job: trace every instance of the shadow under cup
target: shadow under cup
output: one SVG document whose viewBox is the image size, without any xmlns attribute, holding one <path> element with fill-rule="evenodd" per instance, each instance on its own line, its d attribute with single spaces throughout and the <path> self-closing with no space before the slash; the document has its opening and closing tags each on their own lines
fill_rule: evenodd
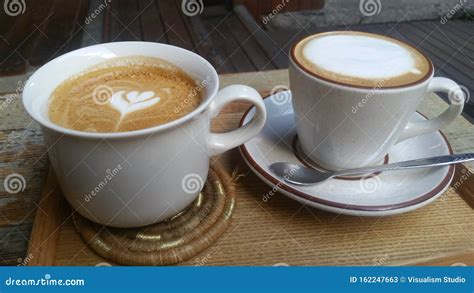
<svg viewBox="0 0 474 293">
<path fill-rule="evenodd" d="M 190 51 L 165 44 L 142 42 L 121 42 L 96 45 L 76 50 L 61 56 L 47 63 L 32 75 L 23 90 L 23 103 L 30 116 L 40 124 L 51 163 L 63 193 L 72 207 L 85 217 L 100 224 L 118 227 L 134 227 L 147 225 L 170 217 L 181 211 L 191 203 L 202 189 L 202 183 L 192 190 L 184 188 L 183 178 L 195 177 L 200 182 L 205 182 L 209 167 L 209 152 L 207 147 L 210 125 L 209 104 L 217 92 L 219 84 L 216 71 L 206 60 Z M 57 86 L 72 76 L 92 66 L 112 58 L 126 56 L 141 56 L 161 58 L 176 65 L 189 75 L 194 81 L 208 81 L 201 90 L 203 100 L 196 109 L 182 117 L 171 122 L 153 127 L 127 132 L 103 133 L 91 133 L 67 129 L 54 124 L 48 119 L 48 104 L 50 96 Z"/>
</svg>

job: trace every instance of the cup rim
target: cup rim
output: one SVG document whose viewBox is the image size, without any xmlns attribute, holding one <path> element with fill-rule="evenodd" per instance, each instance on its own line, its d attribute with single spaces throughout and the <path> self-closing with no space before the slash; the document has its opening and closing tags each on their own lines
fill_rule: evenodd
<svg viewBox="0 0 474 293">
<path fill-rule="evenodd" d="M 98 44 L 77 49 L 57 57 L 47 62 L 34 72 L 28 79 L 23 90 L 22 95 L 23 105 L 30 117 L 42 126 L 51 130 L 67 135 L 84 138 L 99 138 L 103 139 L 114 138 L 126 138 L 146 135 L 166 130 L 185 123 L 192 119 L 206 110 L 219 89 L 219 80 L 218 75 L 214 67 L 205 59 L 199 55 L 191 51 L 175 46 L 167 44 L 155 42 L 133 41 L 125 41 L 123 42 L 111 42 Z M 119 132 L 89 132 L 70 129 L 57 125 L 41 116 L 38 112 L 33 110 L 31 104 L 27 102 L 24 96 L 35 94 L 30 91 L 30 87 L 35 78 L 43 74 L 47 74 L 47 67 L 65 57 L 70 57 L 78 54 L 84 51 L 102 47 L 126 45 L 133 44 L 139 46 L 144 44 L 159 47 L 166 47 L 178 51 L 178 54 L 190 54 L 210 70 L 210 81 L 215 85 L 211 91 L 205 97 L 201 103 L 196 109 L 177 119 L 169 122 L 151 127 L 136 130 Z"/>
<path fill-rule="evenodd" d="M 348 83 L 337 81 L 317 74 L 311 71 L 301 64 L 297 59 L 295 54 L 296 46 L 306 39 L 311 37 L 323 35 L 328 35 L 336 33 L 345 33 L 349 34 L 353 33 L 372 36 L 382 37 L 393 40 L 397 42 L 400 42 L 420 53 L 428 62 L 429 68 L 426 74 L 420 79 L 410 83 L 394 86 L 381 86 L 376 88 L 380 90 L 393 89 L 400 89 L 407 88 L 413 86 L 419 85 L 428 80 L 433 76 L 434 72 L 434 68 L 431 59 L 424 53 L 420 50 L 404 41 L 383 35 L 378 34 L 359 31 L 342 30 L 340 31 L 332 31 L 324 32 L 313 34 L 299 38 L 296 42 L 294 42 L 290 50 L 290 59 L 293 64 L 299 69 L 306 73 L 310 76 L 324 81 L 329 83 L 335 85 L 343 86 L 351 88 L 367 90 L 374 89 L 374 86 L 368 86 L 356 85 Z"/>
</svg>

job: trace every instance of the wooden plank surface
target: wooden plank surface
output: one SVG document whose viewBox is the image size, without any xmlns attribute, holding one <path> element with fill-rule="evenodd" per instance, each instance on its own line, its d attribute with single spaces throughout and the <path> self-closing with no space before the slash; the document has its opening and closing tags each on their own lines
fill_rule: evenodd
<svg viewBox="0 0 474 293">
<path fill-rule="evenodd" d="M 138 4 L 139 10 L 143 12 L 140 15 L 140 20 L 143 33 L 143 40 L 148 41 L 166 43 L 166 36 L 162 19 L 157 6 L 154 0 L 138 0 Z"/>
<path fill-rule="evenodd" d="M 461 197 L 458 193 L 461 189 L 472 190 L 467 180 L 460 181 L 461 170 L 450 189 L 434 203 L 411 213 L 392 217 L 372 218 L 352 217 L 334 214 L 303 206 L 299 203 L 277 193 L 269 200 L 263 200 L 263 196 L 272 189 L 259 180 L 244 163 L 238 151 L 234 149 L 218 157 L 228 172 L 236 170 L 243 176 L 238 182 L 237 195 L 237 207 L 231 226 L 215 244 L 200 254 L 181 265 L 201 265 L 204 258 L 206 265 L 273 265 L 279 263 L 285 263 L 289 265 L 367 265 L 371 266 L 403 264 L 431 265 L 456 264 L 461 260 L 467 265 L 473 264 L 471 250 L 474 246 L 474 211 Z M 96 265 L 107 261 L 94 254 L 82 240 L 67 217 L 72 212 L 66 207 L 66 218 L 60 230 L 55 253 L 54 265 Z M 288 85 L 288 70 L 224 75 L 220 78 L 222 87 L 230 84 L 241 83 L 253 86 L 266 95 L 275 85 Z M 474 151 L 474 127 L 462 117 L 444 131 L 455 152 Z M 229 130 L 236 127 L 242 114 L 249 105 L 245 103 L 235 103 L 225 108 L 224 112 L 212 122 L 214 131 Z M 436 114 L 447 105 L 435 95 L 430 95 L 419 110 L 431 117 Z M 474 170 L 471 163 L 468 170 Z"/>
</svg>

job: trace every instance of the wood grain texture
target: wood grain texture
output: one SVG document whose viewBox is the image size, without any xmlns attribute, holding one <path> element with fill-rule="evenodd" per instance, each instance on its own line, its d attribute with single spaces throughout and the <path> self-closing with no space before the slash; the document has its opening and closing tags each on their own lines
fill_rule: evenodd
<svg viewBox="0 0 474 293">
<path fill-rule="evenodd" d="M 398 216 L 375 218 L 354 217 L 334 214 L 307 207 L 278 193 L 269 196 L 272 187 L 265 185 L 244 163 L 238 151 L 234 149 L 216 158 L 229 173 L 236 170 L 243 176 L 238 182 L 236 198 L 237 205 L 233 219 L 229 228 L 215 244 L 195 257 L 180 264 L 190 266 L 213 265 L 273 265 L 279 263 L 285 263 L 289 265 L 363 265 L 372 266 L 410 264 L 431 265 L 464 263 L 469 265 L 473 259 L 470 251 L 474 246 L 474 211 L 458 194 L 455 187 L 451 187 L 434 203 L 418 210 Z M 69 218 L 61 226 L 55 254 L 55 265 L 96 265 L 107 261 L 98 256 L 90 250 L 75 230 Z M 221 75 L 221 86 L 237 83 L 247 84 L 255 87 L 264 94 L 270 92 L 273 87 L 279 85 L 288 85 L 288 70 L 275 71 Z M 444 131 L 455 152 L 464 152 L 473 151 L 474 141 L 473 125 L 461 117 Z M 245 103 L 232 103 L 213 122 L 213 130 L 218 131 L 230 130 L 237 126 L 242 114 L 249 105 Z M 430 95 L 420 108 L 421 112 L 431 117 L 436 115 L 448 105 L 435 95 Z M 70 216 L 71 210 L 66 207 L 64 217 Z"/>
<path fill-rule="evenodd" d="M 45 168 L 47 161 L 46 151 L 39 126 L 28 117 L 21 103 L 20 97 L 16 94 L 0 95 L 0 178 L 1 182 L 0 189 L 0 265 L 18 265 L 18 259 L 23 259 L 26 253 L 26 249 L 37 204 L 45 178 L 46 172 Z M 5 188 L 5 179 L 12 174 L 18 174 L 24 178 L 24 183 L 16 193 L 8 192 Z"/>
<path fill-rule="evenodd" d="M 470 249 L 460 253 L 456 253 L 440 254 L 433 258 L 425 258 L 413 260 L 409 262 L 395 264 L 398 265 L 423 266 L 474 266 L 474 249 Z"/>
<path fill-rule="evenodd" d="M 60 227 L 63 220 L 63 215 L 64 207 L 66 203 L 61 193 L 55 176 L 51 176 L 53 170 L 49 170 L 48 176 L 44 184 L 42 192 L 42 196 L 38 204 L 36 214 L 28 247 L 27 256 L 30 260 L 28 265 L 32 266 L 45 265 L 53 265 L 55 261 L 55 255 Z"/>
<path fill-rule="evenodd" d="M 451 185 L 460 195 L 473 210 L 474 208 L 474 174 L 471 169 L 466 168 L 464 165 L 457 165 L 453 180 Z"/>
</svg>

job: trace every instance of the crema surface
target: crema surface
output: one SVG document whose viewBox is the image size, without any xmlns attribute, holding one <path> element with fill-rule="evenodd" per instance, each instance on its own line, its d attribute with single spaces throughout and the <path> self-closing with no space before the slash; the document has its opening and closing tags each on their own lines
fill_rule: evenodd
<svg viewBox="0 0 474 293">
<path fill-rule="evenodd" d="M 130 56 L 111 60 L 90 68 L 84 72 L 65 81 L 57 87 L 50 98 L 49 108 L 49 117 L 52 122 L 63 127 L 75 130 L 90 132 L 124 132 L 152 127 L 175 120 L 194 110 L 201 102 L 201 90 L 191 78 L 178 67 L 162 59 L 137 56 Z"/>
</svg>

